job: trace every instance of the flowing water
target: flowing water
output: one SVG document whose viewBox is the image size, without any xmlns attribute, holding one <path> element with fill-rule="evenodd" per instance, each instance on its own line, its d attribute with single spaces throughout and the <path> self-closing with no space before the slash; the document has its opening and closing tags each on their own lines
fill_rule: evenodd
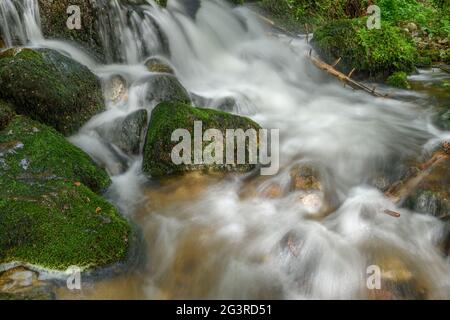
<svg viewBox="0 0 450 320">
<path fill-rule="evenodd" d="M 138 225 L 146 243 L 139 250 L 143 265 L 117 276 L 83 284 L 83 291 L 75 293 L 59 287 L 58 298 L 121 298 L 130 299 L 213 298 L 338 299 L 357 298 L 450 298 L 450 265 L 438 247 L 444 234 L 444 223 L 433 217 L 412 212 L 396 206 L 372 183 L 382 175 L 393 178 L 407 159 L 424 157 L 449 134 L 432 125 L 433 110 L 408 99 L 380 99 L 344 88 L 313 67 L 304 56 L 311 49 L 304 39 L 273 34 L 250 10 L 243 8 L 232 9 L 221 1 L 202 1 L 198 11 L 194 12 L 177 0 L 169 0 L 167 9 L 160 9 L 150 0 L 142 5 L 131 5 L 118 0 L 110 1 L 107 16 L 102 18 L 100 27 L 107 64 L 100 64 L 81 50 L 68 43 L 43 39 L 39 29 L 39 14 L 34 0 L 4 1 L 0 2 L 1 33 L 8 47 L 18 41 L 29 46 L 55 48 L 86 65 L 107 85 L 120 76 L 124 94 L 113 100 L 105 91 L 106 111 L 95 117 L 70 140 L 88 153 L 111 174 L 113 183 L 107 195 L 127 217 Z M 154 103 L 146 101 L 145 93 L 152 88 L 144 81 L 153 75 L 143 64 L 150 55 L 166 59 L 196 102 L 213 107 L 230 98 L 235 102 L 231 112 L 251 117 L 265 128 L 279 129 L 281 171 L 274 177 L 190 174 L 184 177 L 157 181 L 144 177 L 140 171 L 142 156 L 130 157 L 108 144 L 108 136 L 100 136 L 98 128 L 112 126 L 113 120 L 140 109 L 152 110 Z M 291 172 L 304 164 L 313 165 L 320 174 L 321 187 L 311 193 L 292 188 Z M 367 288 L 367 267 L 377 265 L 382 269 L 383 289 L 375 293 Z M 383 213 L 387 209 L 402 214 L 397 218 Z"/>
</svg>

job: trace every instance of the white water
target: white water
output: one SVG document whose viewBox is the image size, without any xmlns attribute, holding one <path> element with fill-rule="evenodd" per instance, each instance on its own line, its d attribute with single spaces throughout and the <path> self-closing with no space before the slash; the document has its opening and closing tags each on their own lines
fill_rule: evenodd
<svg viewBox="0 0 450 320">
<path fill-rule="evenodd" d="M 71 141 L 80 146 L 114 175 L 110 195 L 123 211 L 142 226 L 147 241 L 148 263 L 138 284 L 144 297 L 191 298 L 366 298 L 366 268 L 374 263 L 391 265 L 390 261 L 401 259 L 403 267 L 419 282 L 426 284 L 429 297 L 450 298 L 449 264 L 436 247 L 443 234 L 443 223 L 433 217 L 417 214 L 395 206 L 369 183 L 382 172 L 396 169 L 401 160 L 423 153 L 426 142 L 433 144 L 445 135 L 431 125 L 429 111 L 414 105 L 387 99 L 379 99 L 351 90 L 331 81 L 309 64 L 304 55 L 310 48 L 304 40 L 271 36 L 250 11 L 243 8 L 232 10 L 220 1 L 203 1 L 194 21 L 176 1 L 169 1 L 168 10 L 157 9 L 151 1 L 145 6 L 121 6 L 117 0 L 111 2 L 109 18 L 114 21 L 112 30 L 105 22 L 101 27 L 107 59 L 118 64 L 98 65 L 81 50 L 62 42 L 42 39 L 39 35 L 36 11 L 26 18 L 19 18 L 7 0 L 0 5 L 17 22 L 17 32 L 2 31 L 8 45 L 12 44 L 12 34 L 20 34 L 20 42 L 60 50 L 87 66 L 106 82 L 114 75 L 121 75 L 128 82 L 128 97 L 118 102 L 108 101 L 107 111 L 91 120 Z M 260 191 L 274 183 L 284 186 L 289 184 L 289 171 L 295 164 L 307 162 L 316 165 L 321 173 L 325 189 L 313 202 L 297 201 L 302 192 L 291 192 L 279 198 L 242 197 L 241 193 L 247 182 L 238 176 L 207 184 L 201 194 L 181 200 L 174 195 L 169 205 L 158 206 L 159 197 L 148 197 L 144 184 L 147 179 L 140 174 L 140 157 L 129 157 L 107 146 L 107 137 L 99 137 L 94 128 L 142 108 L 152 109 L 153 105 L 144 101 L 146 87 L 142 80 L 151 75 L 142 64 L 151 55 L 164 56 L 174 68 L 180 81 L 196 97 L 200 96 L 212 106 L 224 98 L 233 97 L 236 101 L 234 112 L 249 116 L 266 128 L 280 128 L 281 143 L 280 150 L 281 172 L 258 187 Z M 322 211 L 321 204 L 327 198 L 336 209 L 324 218 L 310 219 Z M 154 23 L 163 31 L 171 52 L 166 54 Z M 117 166 L 118 158 L 125 158 L 130 169 L 122 174 Z M 383 213 L 386 208 L 401 213 L 400 219 Z M 290 246 L 283 245 L 287 234 L 293 239 Z M 33 1 L 24 1 L 31 9 Z M 0 21 L 7 15 L 1 10 Z"/>
</svg>

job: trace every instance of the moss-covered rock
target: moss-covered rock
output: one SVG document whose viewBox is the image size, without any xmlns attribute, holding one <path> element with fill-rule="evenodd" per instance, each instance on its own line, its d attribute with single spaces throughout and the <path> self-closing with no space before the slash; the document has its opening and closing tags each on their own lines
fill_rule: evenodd
<svg viewBox="0 0 450 320">
<path fill-rule="evenodd" d="M 128 247 L 129 226 L 113 206 L 96 193 L 107 187 L 110 181 L 106 173 L 95 165 L 90 158 L 79 149 L 67 142 L 65 138 L 53 129 L 22 116 L 16 116 L 0 134 L 0 189 L 3 190 L 0 196 L 0 264 L 15 261 L 37 265 L 52 269 L 63 270 L 72 265 L 83 267 L 96 267 L 115 262 L 125 257 Z"/>
<path fill-rule="evenodd" d="M 387 78 L 387 84 L 391 86 L 403 89 L 410 89 L 410 85 L 407 78 L 409 76 L 404 72 L 396 72 Z"/>
<path fill-rule="evenodd" d="M 191 160 L 193 157 L 194 121 L 202 121 L 203 134 L 208 129 L 217 129 L 221 131 L 224 136 L 224 144 L 226 145 L 225 133 L 227 129 L 241 129 L 245 131 L 248 129 L 260 130 L 260 125 L 247 118 L 211 109 L 196 108 L 189 105 L 177 102 L 164 102 L 155 107 L 152 113 L 144 147 L 143 166 L 143 172 L 154 177 L 161 177 L 165 175 L 184 173 L 184 172 L 201 170 L 206 171 L 229 171 L 246 172 L 252 170 L 256 166 L 251 164 L 231 165 L 216 164 L 212 165 L 200 164 L 192 164 L 188 165 L 184 164 L 177 165 L 172 162 L 171 155 L 173 147 L 179 142 L 172 142 L 171 137 L 173 132 L 178 129 L 187 129 L 191 134 L 192 149 Z M 209 144 L 211 142 L 204 142 L 203 147 Z"/>
<path fill-rule="evenodd" d="M 417 58 L 417 53 L 411 39 L 399 28 L 383 22 L 381 29 L 375 29 L 369 30 L 366 26 L 365 19 L 355 19 L 351 20 L 341 20 L 333 21 L 317 29 L 314 34 L 314 45 L 329 63 L 341 57 L 341 61 L 337 68 L 347 73 L 355 67 L 357 73 L 377 78 L 384 78 L 394 72 L 400 71 L 409 72 L 414 70 L 414 65 Z"/>
<path fill-rule="evenodd" d="M 63 39 L 67 41 L 74 41 L 92 53 L 94 53 L 99 59 L 103 59 L 103 53 L 101 37 L 99 31 L 98 19 L 101 13 L 100 8 L 95 1 L 87 0 L 38 0 L 41 19 L 41 25 L 42 31 L 45 37 L 51 39 Z M 79 30 L 74 29 L 72 30 L 67 27 L 67 21 L 68 17 L 67 10 L 70 5 L 76 5 L 80 7 L 82 28 Z"/>
<path fill-rule="evenodd" d="M 12 119 L 14 115 L 13 109 L 12 106 L 5 102 L 1 100 L 0 101 L 0 130 L 3 130 L 9 123 Z"/>
<path fill-rule="evenodd" d="M 94 115 L 103 110 L 104 106 L 100 82 L 88 68 L 53 50 L 45 49 L 22 49 L 12 48 L 0 54 L 0 98 L 13 104 L 16 112 L 27 115 L 53 127 L 65 135 L 73 134 Z"/>
</svg>

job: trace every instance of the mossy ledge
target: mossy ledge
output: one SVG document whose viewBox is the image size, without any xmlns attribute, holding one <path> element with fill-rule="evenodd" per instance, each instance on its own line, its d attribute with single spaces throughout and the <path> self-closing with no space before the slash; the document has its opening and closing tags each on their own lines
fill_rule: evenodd
<svg viewBox="0 0 450 320">
<path fill-rule="evenodd" d="M 129 245 L 130 227 L 128 223 L 118 212 L 116 208 L 98 194 L 109 185 L 110 180 L 106 173 L 95 165 L 90 158 L 79 149 L 71 144 L 60 134 L 53 129 L 23 116 L 15 116 L 0 133 L 0 189 L 4 190 L 0 196 L 0 264 L 18 262 L 25 265 L 32 265 L 52 270 L 65 270 L 68 266 L 76 265 L 84 269 L 102 267 L 123 260 L 126 256 Z"/>
<path fill-rule="evenodd" d="M 15 111 L 53 127 L 65 135 L 73 134 L 90 119 L 105 108 L 103 100 L 100 80 L 86 67 L 54 50 L 46 49 L 27 49 L 13 48 L 0 53 L 0 98 L 14 105 Z"/>
<path fill-rule="evenodd" d="M 187 129 L 191 134 L 193 144 L 194 130 L 194 121 L 202 121 L 203 133 L 208 129 L 219 129 L 224 135 L 227 129 L 241 129 L 245 131 L 249 129 L 259 130 L 261 127 L 249 118 L 243 117 L 212 109 L 198 108 L 179 102 L 163 102 L 156 106 L 152 112 L 151 118 L 144 148 L 143 165 L 143 172 L 156 178 L 174 174 L 180 174 L 191 171 L 223 171 L 246 172 L 253 170 L 255 165 L 246 164 L 238 165 L 224 165 L 220 164 L 210 165 L 177 165 L 172 162 L 171 153 L 173 148 L 179 142 L 171 142 L 171 134 L 177 129 Z M 204 147 L 211 142 L 204 142 Z"/>
</svg>

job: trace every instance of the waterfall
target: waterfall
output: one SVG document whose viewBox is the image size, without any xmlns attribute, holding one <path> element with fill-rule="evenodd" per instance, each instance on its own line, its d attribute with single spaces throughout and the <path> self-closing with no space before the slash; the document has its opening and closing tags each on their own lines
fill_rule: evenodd
<svg viewBox="0 0 450 320">
<path fill-rule="evenodd" d="M 37 0 L 0 0 L 0 33 L 7 46 L 32 44 L 59 50 L 86 65 L 105 83 L 116 77 L 123 78 L 127 93 L 121 101 L 106 101 L 107 110 L 93 118 L 70 140 L 107 167 L 113 181 L 109 193 L 118 206 L 142 227 L 147 243 L 148 264 L 138 273 L 103 283 L 93 290 L 119 291 L 129 287 L 129 282 L 138 287 L 139 298 L 237 298 L 324 299 L 365 298 L 366 267 L 373 262 L 401 265 L 400 276 L 425 284 L 436 298 L 449 298 L 449 264 L 436 247 L 437 239 L 442 237 L 444 226 L 438 219 L 406 210 L 389 201 L 370 182 L 386 168 L 395 169 L 402 160 L 421 155 L 427 142 L 439 139 L 439 133 L 430 120 L 430 112 L 413 104 L 390 99 L 376 99 L 361 92 L 354 92 L 334 82 L 310 65 L 304 54 L 313 49 L 304 39 L 272 34 L 250 10 L 242 7 L 232 8 L 223 0 L 202 0 L 194 12 L 179 0 L 169 0 L 167 8 L 159 8 L 154 1 L 96 1 L 103 8 L 98 15 L 98 25 L 107 64 L 99 64 L 77 48 L 62 41 L 41 39 Z M 100 127 L 114 130 L 114 120 L 142 108 L 151 112 L 154 106 L 145 100 L 147 78 L 154 76 L 143 64 L 151 56 L 163 57 L 173 68 L 177 77 L 196 102 L 204 103 L 203 107 L 218 107 L 225 98 L 233 101 L 229 111 L 252 118 L 266 128 L 280 129 L 280 156 L 282 168 L 278 175 L 268 178 L 257 191 L 275 185 L 289 190 L 290 172 L 295 166 L 313 163 L 323 175 L 326 192 L 314 194 L 294 192 L 278 198 L 241 196 L 248 182 L 240 177 L 205 183 L 203 178 L 181 178 L 168 187 L 164 185 L 159 189 L 149 189 L 148 180 L 140 171 L 142 156 L 126 156 L 117 151 L 99 131 Z M 333 199 L 332 212 L 324 219 L 304 197 L 319 202 L 328 197 Z M 398 219 L 382 212 L 385 208 L 402 214 Z"/>
<path fill-rule="evenodd" d="M 2 38 L 5 43 L 6 47 L 11 47 L 15 45 L 24 45 L 30 42 L 42 39 L 40 24 L 39 8 L 38 5 L 37 0 L 2 0 L 0 3 L 0 38 Z"/>
</svg>

